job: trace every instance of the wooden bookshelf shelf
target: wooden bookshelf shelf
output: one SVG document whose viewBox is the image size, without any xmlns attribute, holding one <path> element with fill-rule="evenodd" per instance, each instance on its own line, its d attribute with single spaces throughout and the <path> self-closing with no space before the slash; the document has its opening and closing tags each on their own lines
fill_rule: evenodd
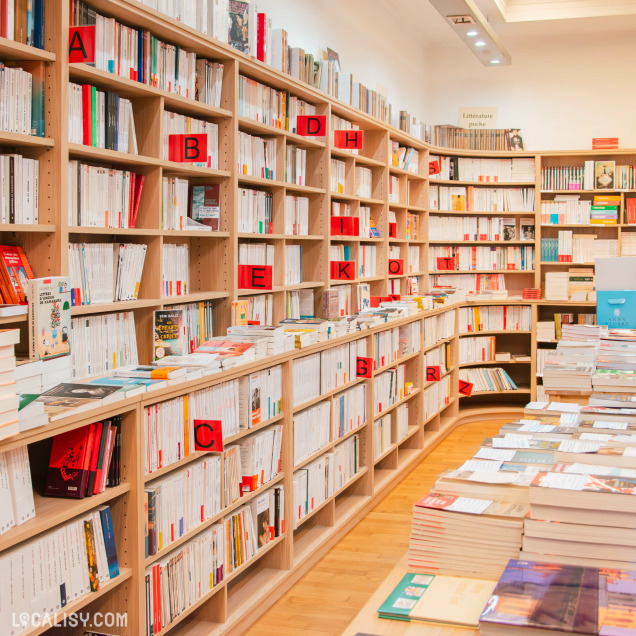
<svg viewBox="0 0 636 636">
<path fill-rule="evenodd" d="M 436 270 L 428 272 L 431 274 L 534 274 L 536 270 Z"/>
<path fill-rule="evenodd" d="M 462 216 L 475 215 L 485 215 L 493 217 L 498 216 L 530 216 L 534 217 L 535 213 L 534 211 L 461 211 L 444 211 L 431 209 L 428 213 L 438 215 L 458 215 Z"/>
<path fill-rule="evenodd" d="M 464 363 L 460 363 L 458 367 L 463 368 L 477 366 L 487 366 L 512 365 L 531 364 L 531 360 L 525 361 L 521 361 L 509 360 L 507 361 L 479 361 Z"/>
<path fill-rule="evenodd" d="M 71 307 L 72 316 L 84 315 L 120 311 L 125 311 L 134 308 L 157 306 L 161 304 L 165 299 L 139 299 L 135 301 L 125 301 L 109 303 L 100 303 L 85 305 Z"/>
<path fill-rule="evenodd" d="M 41 137 L 17 133 L 13 133 L 5 131 L 0 131 L 0 146 L 19 146 L 30 147 L 51 148 L 55 146 L 55 140 L 48 137 Z"/>
<path fill-rule="evenodd" d="M 56 61 L 56 57 L 55 53 L 24 44 L 0 36 L 0 59 L 7 60 L 18 60 L 39 61 L 52 62 Z"/>
<path fill-rule="evenodd" d="M 41 233 L 51 233 L 56 231 L 57 226 L 52 224 L 0 224 L 0 232 L 18 232 Z"/>
<path fill-rule="evenodd" d="M 489 330 L 470 332 L 465 332 L 459 333 L 459 337 L 471 336 L 492 335 L 499 334 L 497 335 L 514 334 L 532 334 L 532 330 L 505 330 Z M 504 301 L 500 304 L 506 304 Z"/>
<path fill-rule="evenodd" d="M 562 266 L 569 267 L 586 266 L 591 267 L 596 266 L 594 262 L 581 263 L 575 262 L 570 262 L 546 261 L 541 261 L 540 264 L 542 267 L 547 266 Z"/>
<path fill-rule="evenodd" d="M 504 187 L 536 187 L 536 182 L 533 181 L 529 182 L 512 182 L 490 181 L 451 180 L 435 179 L 429 179 L 431 185 L 469 186 L 479 186 L 495 188 Z"/>
<path fill-rule="evenodd" d="M 474 245 L 487 245 L 502 246 L 502 247 L 510 245 L 525 245 L 534 246 L 534 241 L 483 241 L 461 240 L 428 240 L 429 244 L 434 245 L 438 244 L 441 245 L 453 245 L 457 244 Z"/>
<path fill-rule="evenodd" d="M 175 175 L 186 176 L 196 178 L 202 178 L 218 180 L 229 178 L 232 172 L 225 170 L 221 170 L 198 166 L 191 164 L 183 164 L 172 161 L 163 160 L 154 162 L 155 165 L 161 165 L 167 175 Z"/>
<path fill-rule="evenodd" d="M 416 396 L 420 393 L 421 389 L 415 387 L 411 392 L 404 397 L 393 404 L 387 407 L 382 411 L 374 416 L 374 421 L 386 415 L 399 406 L 410 400 Z"/>
<path fill-rule="evenodd" d="M 115 164 L 129 166 L 156 166 L 162 163 L 159 159 L 145 156 L 98 148 L 81 144 L 68 143 L 68 149 L 70 157 L 90 161 L 101 163 L 108 162 Z"/>
</svg>

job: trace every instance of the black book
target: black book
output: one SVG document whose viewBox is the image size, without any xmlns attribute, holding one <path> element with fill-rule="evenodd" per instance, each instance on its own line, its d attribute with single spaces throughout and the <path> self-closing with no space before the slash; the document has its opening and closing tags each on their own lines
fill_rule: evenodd
<svg viewBox="0 0 636 636">
<path fill-rule="evenodd" d="M 15 223 L 15 157 L 9 155 L 9 196 L 10 194 L 9 203 L 9 223 Z"/>
<path fill-rule="evenodd" d="M 111 92 L 106 92 L 105 99 L 106 97 L 106 106 L 105 104 L 106 118 L 105 143 L 106 149 L 112 150 L 116 150 L 115 139 L 116 122 L 115 117 L 115 94 Z"/>
</svg>

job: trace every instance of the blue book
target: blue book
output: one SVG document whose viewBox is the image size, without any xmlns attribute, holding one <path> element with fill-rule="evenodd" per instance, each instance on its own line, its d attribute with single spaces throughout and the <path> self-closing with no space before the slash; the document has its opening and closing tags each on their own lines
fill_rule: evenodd
<svg viewBox="0 0 636 636">
<path fill-rule="evenodd" d="M 109 506 L 103 506 L 97 510 L 100 515 L 102 530 L 104 541 L 110 577 L 111 579 L 119 575 L 119 570 L 114 533 L 110 508 Z"/>
</svg>

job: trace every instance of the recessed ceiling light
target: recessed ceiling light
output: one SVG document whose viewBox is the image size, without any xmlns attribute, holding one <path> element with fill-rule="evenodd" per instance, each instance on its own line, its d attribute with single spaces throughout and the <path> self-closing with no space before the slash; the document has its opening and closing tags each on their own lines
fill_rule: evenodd
<svg viewBox="0 0 636 636">
<path fill-rule="evenodd" d="M 478 31 L 472 30 L 470 31 L 469 31 L 465 34 L 469 37 L 475 37 L 477 34 L 478 36 Z"/>
<path fill-rule="evenodd" d="M 495 65 L 500 63 L 500 60 L 498 59 L 494 59 L 490 60 L 491 65 L 492 64 L 496 64 Z"/>
<path fill-rule="evenodd" d="M 473 44 L 477 47 L 482 47 L 486 45 L 486 43 L 485 42 L 480 40 L 481 41 L 477 41 Z"/>
</svg>

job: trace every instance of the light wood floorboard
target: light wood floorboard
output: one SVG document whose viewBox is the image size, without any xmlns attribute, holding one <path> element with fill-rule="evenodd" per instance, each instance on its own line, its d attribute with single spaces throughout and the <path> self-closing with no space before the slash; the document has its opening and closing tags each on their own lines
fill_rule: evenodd
<svg viewBox="0 0 636 636">
<path fill-rule="evenodd" d="M 476 452 L 484 438 L 496 434 L 506 419 L 466 424 L 458 428 L 431 453 L 392 491 L 245 633 L 249 636 L 295 636 L 302 632 L 317 636 L 335 636 L 341 634 L 393 568 L 408 548 L 412 504 L 430 491 L 439 473 L 457 467 Z"/>
</svg>

